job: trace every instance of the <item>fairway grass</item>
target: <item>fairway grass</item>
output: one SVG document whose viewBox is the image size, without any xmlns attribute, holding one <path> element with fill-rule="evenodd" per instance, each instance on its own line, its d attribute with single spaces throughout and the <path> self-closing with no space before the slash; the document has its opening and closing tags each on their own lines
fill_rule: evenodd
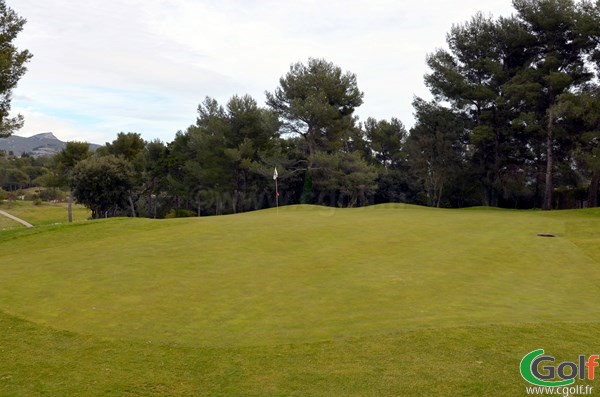
<svg viewBox="0 0 600 397">
<path fill-rule="evenodd" d="M 550 212 L 494 210 L 443 210 L 401 205 L 388 205 L 354 209 L 295 206 L 231 216 L 166 220 L 113 219 L 0 233 L 0 354 L 8 358 L 0 363 L 0 395 L 179 396 L 283 396 L 524 395 L 525 384 L 518 373 L 518 363 L 525 354 L 540 347 L 561 360 L 573 360 L 580 354 L 598 354 L 600 306 L 600 210 Z M 555 233 L 557 238 L 539 238 L 536 233 Z"/>
</svg>

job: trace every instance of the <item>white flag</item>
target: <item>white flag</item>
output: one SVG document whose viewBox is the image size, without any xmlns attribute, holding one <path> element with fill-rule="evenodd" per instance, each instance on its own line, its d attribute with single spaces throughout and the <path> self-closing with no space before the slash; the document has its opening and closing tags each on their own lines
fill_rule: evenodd
<svg viewBox="0 0 600 397">
<path fill-rule="evenodd" d="M 274 171 L 273 178 L 274 180 L 278 179 L 278 173 L 276 167 Z"/>
</svg>

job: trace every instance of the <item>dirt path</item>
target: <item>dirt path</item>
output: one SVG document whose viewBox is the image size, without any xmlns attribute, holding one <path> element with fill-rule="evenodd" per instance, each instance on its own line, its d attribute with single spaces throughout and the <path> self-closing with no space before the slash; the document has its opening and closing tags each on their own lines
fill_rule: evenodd
<svg viewBox="0 0 600 397">
<path fill-rule="evenodd" d="M 26 227 L 34 227 L 31 224 L 6 212 L 1 210 L 0 211 L 0 215 L 3 215 L 15 221 L 20 223 Z"/>
</svg>

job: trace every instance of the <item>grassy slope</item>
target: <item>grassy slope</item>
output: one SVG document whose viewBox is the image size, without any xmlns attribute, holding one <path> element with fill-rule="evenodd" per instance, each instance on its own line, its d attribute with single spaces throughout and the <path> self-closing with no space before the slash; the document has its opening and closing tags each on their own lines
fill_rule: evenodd
<svg viewBox="0 0 600 397">
<path fill-rule="evenodd" d="M 600 212 L 594 211 L 541 212 L 440 210 L 400 206 L 348 210 L 296 207 L 226 217 L 164 221 L 138 220 L 113 220 L 0 234 L 0 331 L 0 354 L 9 356 L 0 366 L 0 393 L 19 395 L 93 395 L 408 395 L 512 395 L 524 393 L 517 366 L 523 355 L 539 346 L 564 359 L 596 352 L 600 334 L 599 273 Z M 561 238 L 536 238 L 536 232 L 560 232 Z"/>
<path fill-rule="evenodd" d="M 68 222 L 67 207 L 66 203 L 43 203 L 37 206 L 30 201 L 0 202 L 0 210 L 3 210 L 36 226 Z M 83 221 L 90 217 L 90 211 L 79 205 L 73 206 L 73 218 L 74 222 L 78 222 Z M 5 231 L 9 229 L 13 229 L 24 228 L 20 224 L 0 215 L 0 231 Z"/>
<path fill-rule="evenodd" d="M 2 216 L 0 216 L 0 232 L 3 231 L 16 228 L 22 227 L 19 223 L 9 218 Z"/>
</svg>

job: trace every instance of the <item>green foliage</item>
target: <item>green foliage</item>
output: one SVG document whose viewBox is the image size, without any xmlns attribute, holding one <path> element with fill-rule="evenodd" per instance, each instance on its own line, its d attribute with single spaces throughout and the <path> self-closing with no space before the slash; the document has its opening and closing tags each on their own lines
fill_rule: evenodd
<svg viewBox="0 0 600 397">
<path fill-rule="evenodd" d="M 314 197 L 313 196 L 313 189 L 312 174 L 310 170 L 306 170 L 304 177 L 304 183 L 300 200 L 300 204 L 313 204 Z"/>
<path fill-rule="evenodd" d="M 600 88 L 592 86 L 576 94 L 568 93 L 561 95 L 557 109 L 558 116 L 566 120 L 570 128 L 570 134 L 575 137 L 574 147 L 572 157 L 578 164 L 579 176 L 589 180 L 587 202 L 588 207 L 595 207 L 599 205 L 600 165 Z"/>
<path fill-rule="evenodd" d="M 197 216 L 197 214 L 190 210 L 182 209 L 173 209 L 164 217 L 168 219 L 176 218 L 180 218 L 193 217 Z"/>
<path fill-rule="evenodd" d="M 310 175 L 313 185 L 319 192 L 318 204 L 353 207 L 358 204 L 366 205 L 377 187 L 376 182 L 377 172 L 374 166 L 370 165 L 362 159 L 359 153 L 347 153 L 339 152 L 332 154 L 320 151 L 313 156 L 312 161 L 314 168 Z"/>
<path fill-rule="evenodd" d="M 362 103 L 363 94 L 357 87 L 356 76 L 325 60 L 310 58 L 307 64 L 297 63 L 291 65 L 290 70 L 280 81 L 280 86 L 272 93 L 267 93 L 267 103 L 283 121 L 282 129 L 285 133 L 302 137 L 304 145 L 298 147 L 305 151 L 296 169 L 305 175 L 302 183 L 299 187 L 299 203 L 326 202 L 331 205 L 344 205 L 353 206 L 359 203 L 364 204 L 375 188 L 376 170 L 363 160 L 363 156 L 370 157 L 370 150 L 361 130 L 357 127 L 354 112 Z"/>
<path fill-rule="evenodd" d="M 599 4 L 586 1 L 576 3 L 569 0 L 514 0 L 515 13 L 512 17 L 494 19 L 481 13 L 477 14 L 468 23 L 453 26 L 447 38 L 449 50 L 439 50 L 427 57 L 431 72 L 425 79 L 436 99 L 450 104 L 454 112 L 461 113 L 470 123 L 468 140 L 473 147 L 466 155 L 470 158 L 474 174 L 482 184 L 484 205 L 497 205 L 503 199 L 517 196 L 527 187 L 520 184 L 506 184 L 510 180 L 534 181 L 535 200 L 548 210 L 555 204 L 552 200 L 553 187 L 556 182 L 565 185 L 569 183 L 562 170 L 567 169 L 576 139 L 567 135 L 572 126 L 566 125 L 564 117 L 559 116 L 559 99 L 563 94 L 579 92 L 589 85 L 593 77 L 590 60 L 597 57 L 600 20 Z M 545 172 L 544 179 L 537 177 L 543 167 Z"/>
<path fill-rule="evenodd" d="M 92 153 L 90 151 L 88 143 L 84 142 L 70 141 L 66 145 L 54 158 L 55 166 L 59 176 L 62 178 L 62 183 L 66 186 L 74 167 L 81 161 L 90 157 Z"/>
<path fill-rule="evenodd" d="M 310 58 L 307 65 L 299 62 L 291 65 L 290 70 L 286 75 L 280 79 L 280 86 L 272 93 L 267 92 L 267 104 L 282 118 L 285 132 L 302 136 L 308 144 L 309 156 L 314 155 L 317 150 L 323 150 L 331 153 L 342 148 L 344 142 L 355 127 L 354 110 L 363 103 L 363 93 L 358 89 L 355 75 L 349 72 L 343 72 L 341 68 L 323 59 L 316 59 Z"/>
<path fill-rule="evenodd" d="M 384 167 L 390 169 L 395 169 L 399 167 L 403 161 L 403 155 L 402 150 L 407 138 L 408 134 L 402 122 L 392 117 L 391 121 L 383 120 L 378 121 L 372 118 L 368 118 L 364 126 L 365 137 L 369 147 L 378 163 Z"/>
<path fill-rule="evenodd" d="M 12 94 L 12 90 L 16 87 L 18 82 L 27 70 L 25 66 L 32 56 L 27 50 L 19 51 L 14 43 L 18 35 L 22 30 L 26 22 L 26 20 L 18 15 L 13 9 L 7 6 L 5 0 L 0 0 L 0 81 L 0 138 L 9 136 L 16 130 L 22 127 L 24 122 L 23 116 L 19 115 L 14 117 L 10 117 Z"/>
<path fill-rule="evenodd" d="M 49 188 L 45 189 L 41 189 L 39 193 L 39 197 L 44 201 L 64 201 L 66 197 L 66 196 L 65 192 L 55 188 Z"/>
<path fill-rule="evenodd" d="M 100 155 L 107 154 L 111 154 L 115 156 L 121 156 L 131 162 L 145 149 L 146 143 L 139 133 L 127 133 L 120 132 L 112 143 L 106 143 L 105 147 L 100 149 Z"/>
<path fill-rule="evenodd" d="M 464 150 L 463 138 L 464 124 L 462 119 L 451 111 L 433 102 L 429 103 L 417 98 L 412 105 L 416 108 L 416 125 L 411 131 L 407 144 L 408 164 L 412 171 L 423 185 L 426 193 L 428 205 L 437 207 L 441 206 L 444 191 L 448 184 L 458 173 L 463 166 L 462 154 Z"/>
<path fill-rule="evenodd" d="M 111 155 L 100 157 L 91 157 L 81 161 L 74 167 L 71 185 L 74 196 L 79 203 L 83 204 L 92 211 L 92 217 L 97 218 L 119 214 L 127 207 L 132 183 L 133 170 L 130 164 L 125 160 Z"/>
<path fill-rule="evenodd" d="M 0 160 L 0 187 L 2 187 L 6 190 L 12 191 L 30 187 L 35 184 L 37 180 L 45 178 L 49 171 L 47 164 L 43 159 L 37 159 L 30 157 L 11 157 Z"/>
<path fill-rule="evenodd" d="M 30 180 L 28 175 L 23 170 L 16 168 L 5 168 L 0 171 L 0 179 L 2 186 L 7 187 L 11 190 L 19 189 L 24 187 L 28 184 Z"/>
<path fill-rule="evenodd" d="M 208 98 L 199 106 L 197 123 L 178 135 L 170 146 L 168 155 L 169 183 L 178 194 L 195 203 L 195 212 L 218 214 L 230 212 L 241 212 L 262 207 L 263 203 L 260 199 L 268 185 L 273 168 L 274 158 L 281 155 L 278 135 L 279 123 L 275 114 L 268 110 L 259 108 L 255 100 L 248 95 L 241 97 L 235 96 L 230 99 L 225 109 L 214 99 Z"/>
<path fill-rule="evenodd" d="M 408 172 L 407 152 L 406 147 L 408 133 L 400 120 L 393 118 L 389 121 L 385 120 L 376 120 L 369 117 L 363 125 L 364 143 L 363 157 L 369 162 L 377 167 L 377 190 L 375 194 L 375 203 L 400 202 L 416 202 L 414 191 L 418 189 L 417 184 L 412 181 L 414 179 Z"/>
</svg>

